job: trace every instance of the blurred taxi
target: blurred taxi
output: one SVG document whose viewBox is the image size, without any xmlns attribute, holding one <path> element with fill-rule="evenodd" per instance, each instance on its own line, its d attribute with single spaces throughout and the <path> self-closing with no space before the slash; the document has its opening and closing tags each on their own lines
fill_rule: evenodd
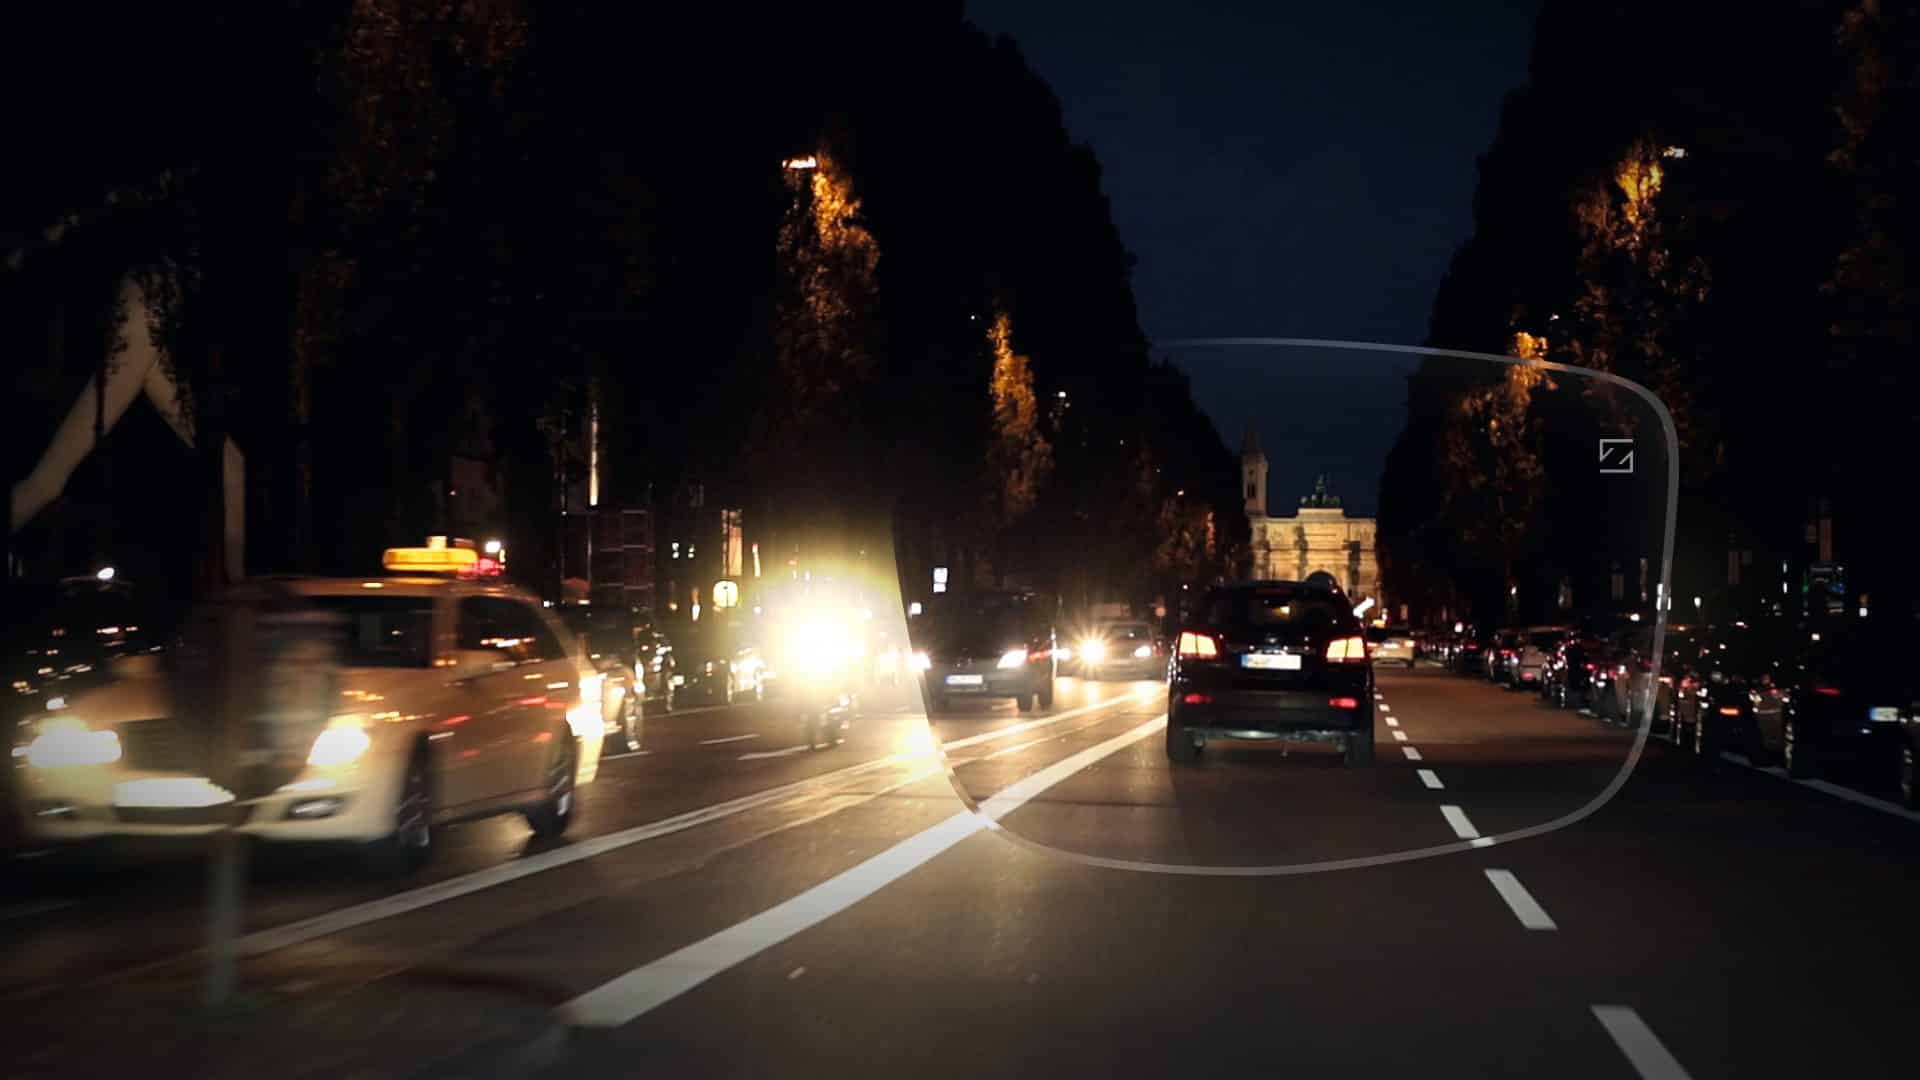
<svg viewBox="0 0 1920 1080">
<path fill-rule="evenodd" d="M 558 835 L 571 823 L 578 785 L 594 779 L 602 743 L 601 676 L 567 633 L 530 597 L 485 576 L 475 552 L 434 538 L 426 548 L 389 549 L 384 564 L 398 576 L 369 579 L 288 578 L 282 584 L 339 620 L 340 667 L 333 714 L 312 744 L 302 771 L 274 792 L 238 808 L 241 832 L 273 841 L 357 841 L 394 870 L 419 866 L 431 852 L 436 825 L 499 813 L 522 813 L 537 835 Z M 190 835 L 209 831 L 235 816 L 235 796 L 206 778 L 196 730 L 170 717 L 171 690 L 157 657 L 121 662 L 114 681 L 38 718 L 12 754 L 26 831 L 44 843 L 104 837 Z"/>
</svg>

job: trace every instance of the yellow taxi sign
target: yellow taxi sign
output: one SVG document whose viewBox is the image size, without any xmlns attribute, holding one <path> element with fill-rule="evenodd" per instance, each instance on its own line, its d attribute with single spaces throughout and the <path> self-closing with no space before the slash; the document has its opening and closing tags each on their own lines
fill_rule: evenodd
<svg viewBox="0 0 1920 1080">
<path fill-rule="evenodd" d="M 476 569 L 480 554 L 471 548 L 457 547 L 410 547 L 385 549 L 383 566 L 390 571 L 422 573 L 471 573 Z"/>
</svg>

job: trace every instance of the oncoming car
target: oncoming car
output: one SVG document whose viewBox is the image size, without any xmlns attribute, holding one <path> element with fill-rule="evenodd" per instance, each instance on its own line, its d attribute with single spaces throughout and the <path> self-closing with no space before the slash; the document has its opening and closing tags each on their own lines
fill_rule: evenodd
<svg viewBox="0 0 1920 1080">
<path fill-rule="evenodd" d="M 287 579 L 288 588 L 339 619 L 341 663 L 333 715 L 313 743 L 303 770 L 279 789 L 240 808 L 241 832 L 269 841 L 353 841 L 388 869 L 407 870 L 426 862 L 440 824 L 496 814 L 522 813 L 537 836 L 559 835 L 573 819 L 578 786 L 595 777 L 602 739 L 600 674 L 535 600 L 511 587 L 449 576 L 408 575 L 370 579 Z M 235 815 L 235 796 L 203 776 L 193 731 L 169 715 L 171 694 L 158 659 L 142 658 L 101 689 L 69 698 L 65 708 L 39 718 L 17 756 L 23 816 L 32 837 L 47 844 L 107 837 L 178 836 L 209 832 Z M 388 568 L 410 569 L 410 553 L 438 549 L 391 549 Z"/>
<path fill-rule="evenodd" d="M 1151 624 L 1141 620 L 1115 620 L 1101 623 L 1075 646 L 1072 653 L 1083 677 L 1136 679 L 1161 677 L 1165 675 L 1166 658 Z"/>
<path fill-rule="evenodd" d="M 1338 589 L 1288 581 L 1260 581 L 1221 586 L 1209 593 L 1183 624 L 1176 642 L 1167 709 L 1166 753 L 1175 764 L 1195 761 L 1206 744 L 1217 739 L 1339 742 L 1348 765 L 1370 764 L 1374 749 L 1373 675 L 1362 625 Z"/>
</svg>

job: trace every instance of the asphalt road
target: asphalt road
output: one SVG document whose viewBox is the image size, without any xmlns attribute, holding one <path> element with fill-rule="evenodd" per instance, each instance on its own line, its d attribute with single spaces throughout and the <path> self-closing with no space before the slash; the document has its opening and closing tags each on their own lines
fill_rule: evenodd
<svg viewBox="0 0 1920 1080">
<path fill-rule="evenodd" d="M 644 753 L 607 759 L 567 839 L 537 846 L 512 819 L 451 828 L 430 871 L 398 884 L 364 877 L 343 860 L 306 852 L 262 859 L 251 880 L 246 947 L 264 973 L 329 965 L 379 978 L 424 968 L 526 988 L 578 1031 L 552 1075 L 1085 1075 L 1802 1076 L 1912 1075 L 1920 1064 L 1909 1025 L 1920 1002 L 1920 818 L 1722 760 L 1705 766 L 1650 740 L 1623 788 L 1594 809 L 1634 750 L 1632 733 L 1424 666 L 1379 672 L 1376 764 L 1346 770 L 1332 748 L 1210 745 L 1198 766 L 1172 769 L 1162 751 L 1163 689 L 1153 684 L 1062 681 L 1054 709 L 1033 715 L 977 704 L 934 719 L 944 763 L 914 702 L 881 696 L 843 746 L 807 752 L 773 702 L 650 718 Z M 0 912 L 0 1000 L 75 994 L 199 945 L 200 867 L 189 859 L 145 854 L 79 869 L 16 867 Z M 1360 863 L 1402 860 L 1306 873 L 1312 863 Z M 1544 835 L 1512 835 L 1575 817 Z"/>
</svg>

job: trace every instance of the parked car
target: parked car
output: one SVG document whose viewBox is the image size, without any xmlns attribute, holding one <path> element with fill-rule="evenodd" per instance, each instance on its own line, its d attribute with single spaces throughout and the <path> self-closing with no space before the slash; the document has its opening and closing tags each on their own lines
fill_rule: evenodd
<svg viewBox="0 0 1920 1080">
<path fill-rule="evenodd" d="M 691 620 L 672 628 L 674 668 L 671 680 L 674 708 L 691 700 L 713 705 L 730 705 L 741 699 L 763 697 L 769 674 L 763 657 L 734 618 L 710 617 L 703 620 Z M 778 672 L 771 672 L 771 679 L 777 681 Z"/>
<path fill-rule="evenodd" d="M 1518 653 L 1520 634 L 1518 629 L 1505 629 L 1496 632 L 1484 650 L 1484 675 L 1497 684 L 1504 685 L 1511 679 L 1514 661 Z"/>
<path fill-rule="evenodd" d="M 1560 626 L 1536 626 L 1527 628 L 1515 636 L 1507 681 L 1508 688 L 1521 689 L 1537 689 L 1545 666 L 1553 651 L 1568 634 L 1568 628 Z"/>
<path fill-rule="evenodd" d="M 1756 740 L 1762 752 L 1780 763 L 1791 776 L 1802 778 L 1831 773 L 1863 772 L 1872 786 L 1894 779 L 1903 760 L 1910 761 L 1912 723 L 1902 726 L 1901 719 L 1920 695 L 1920 674 L 1913 663 L 1918 639 L 1911 624 L 1892 626 L 1852 620 L 1837 621 L 1820 631 L 1810 631 L 1795 660 L 1782 666 L 1777 677 L 1783 706 L 1774 716 L 1758 718 Z"/>
<path fill-rule="evenodd" d="M 1554 707 L 1579 709 L 1591 707 L 1593 678 L 1606 645 L 1604 640 L 1589 635 L 1569 634 L 1560 641 L 1544 668 L 1539 681 L 1539 689 L 1544 699 Z"/>
<path fill-rule="evenodd" d="M 1492 633 L 1485 631 L 1474 630 L 1464 632 L 1453 645 L 1449 660 L 1449 668 L 1456 673 L 1464 675 L 1472 674 L 1485 676 L 1486 672 L 1485 665 L 1486 654 L 1492 642 Z"/>
<path fill-rule="evenodd" d="M 1760 734 L 1763 729 L 1779 730 L 1787 670 L 1791 668 L 1799 647 L 1786 626 L 1769 621 L 1752 625 L 1743 621 L 1709 628 L 1699 636 L 1691 658 L 1677 661 L 1671 712 L 1677 740 L 1700 758 L 1714 759 L 1723 749 L 1744 752 L 1755 764 L 1767 761 L 1771 755 Z"/>
</svg>

